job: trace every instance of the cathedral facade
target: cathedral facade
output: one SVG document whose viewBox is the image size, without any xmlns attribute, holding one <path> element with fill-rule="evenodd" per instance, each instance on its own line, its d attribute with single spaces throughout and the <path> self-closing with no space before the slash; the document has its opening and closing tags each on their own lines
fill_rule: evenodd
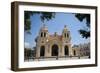
<svg viewBox="0 0 100 73">
<path fill-rule="evenodd" d="M 71 41 L 71 37 L 70 32 L 66 26 L 65 25 L 63 29 L 62 30 L 62 34 L 60 35 L 58 35 L 56 31 L 55 33 L 51 35 L 51 33 L 50 35 L 48 29 L 45 25 L 41 27 L 39 34 L 36 39 L 36 58 L 45 57 L 57 57 L 55 56 L 59 57 L 68 56 L 72 56 L 73 54 L 72 55 Z"/>
</svg>

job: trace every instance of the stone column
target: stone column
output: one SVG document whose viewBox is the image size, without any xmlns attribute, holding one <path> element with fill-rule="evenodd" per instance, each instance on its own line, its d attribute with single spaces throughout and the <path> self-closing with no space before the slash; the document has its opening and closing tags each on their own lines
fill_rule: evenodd
<svg viewBox="0 0 100 73">
<path fill-rule="evenodd" d="M 48 49 L 48 45 L 46 43 L 45 48 L 45 57 L 49 57 Z"/>
<path fill-rule="evenodd" d="M 49 43 L 48 45 L 48 50 L 47 48 L 48 56 L 49 57 L 51 57 L 51 48 Z"/>
<path fill-rule="evenodd" d="M 52 57 L 52 46 L 50 44 L 49 51 L 49 56 Z"/>
<path fill-rule="evenodd" d="M 59 47 L 59 52 L 58 50 L 59 55 L 57 56 L 61 56 L 59 57 L 63 56 L 63 52 L 62 47 L 61 45 L 57 46 Z"/>
<path fill-rule="evenodd" d="M 69 56 L 70 56 L 74 55 L 71 53 L 73 52 L 71 46 L 71 44 L 68 45 L 69 52 Z"/>
<path fill-rule="evenodd" d="M 61 56 L 65 56 L 64 51 L 65 53 L 64 49 L 64 45 L 62 45 L 62 49 L 61 47 L 62 51 Z"/>
<path fill-rule="evenodd" d="M 36 51 L 36 58 L 40 57 L 40 48 L 41 47 L 37 46 Z"/>
</svg>

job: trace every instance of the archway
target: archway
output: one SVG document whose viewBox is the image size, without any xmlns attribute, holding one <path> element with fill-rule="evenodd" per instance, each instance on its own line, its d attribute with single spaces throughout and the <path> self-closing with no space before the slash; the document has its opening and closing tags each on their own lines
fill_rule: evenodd
<svg viewBox="0 0 100 73">
<path fill-rule="evenodd" d="M 65 55 L 69 55 L 69 50 L 68 46 L 65 46 L 64 49 Z"/>
<path fill-rule="evenodd" d="M 45 46 L 41 46 L 40 51 L 40 57 L 43 57 L 45 54 Z"/>
<path fill-rule="evenodd" d="M 76 56 L 76 51 L 74 49 L 73 54 L 74 52 L 74 56 Z"/>
<path fill-rule="evenodd" d="M 58 47 L 55 43 L 52 47 L 52 56 L 58 56 Z"/>
</svg>

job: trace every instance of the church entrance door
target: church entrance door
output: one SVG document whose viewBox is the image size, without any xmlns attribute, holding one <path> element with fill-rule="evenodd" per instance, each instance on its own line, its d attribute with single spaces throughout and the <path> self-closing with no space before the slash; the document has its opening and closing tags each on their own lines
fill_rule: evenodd
<svg viewBox="0 0 100 73">
<path fill-rule="evenodd" d="M 64 51 L 65 51 L 65 55 L 69 55 L 69 51 L 68 46 L 65 46 Z"/>
<path fill-rule="evenodd" d="M 58 56 L 58 47 L 55 43 L 52 47 L 52 56 Z"/>
<path fill-rule="evenodd" d="M 40 51 L 40 57 L 44 57 L 45 53 L 45 47 L 43 46 L 41 46 Z"/>
</svg>

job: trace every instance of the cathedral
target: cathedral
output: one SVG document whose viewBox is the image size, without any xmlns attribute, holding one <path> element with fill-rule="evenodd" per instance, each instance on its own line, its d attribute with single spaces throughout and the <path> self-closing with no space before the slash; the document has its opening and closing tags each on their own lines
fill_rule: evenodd
<svg viewBox="0 0 100 73">
<path fill-rule="evenodd" d="M 46 25 L 43 25 L 40 29 L 39 33 L 35 40 L 36 42 L 36 58 L 45 57 L 45 58 L 48 57 L 59 57 L 57 58 L 67 56 L 72 56 L 73 54 L 72 55 L 71 41 L 71 37 L 70 32 L 66 26 L 66 24 L 62 30 L 62 34 L 61 35 L 57 34 L 57 33 L 56 31 L 53 35 L 49 34 L 49 31 Z"/>
<path fill-rule="evenodd" d="M 69 31 L 67 26 L 65 25 L 62 30 L 62 32 L 63 33 L 59 34 L 56 32 L 55 32 L 52 34 L 50 34 L 48 29 L 46 25 L 43 25 L 40 29 L 37 36 L 35 40 L 36 44 L 36 46 L 34 46 L 34 50 L 30 50 L 26 48 L 25 51 L 25 60 L 29 60 L 28 61 L 32 59 L 37 61 L 38 59 L 38 61 L 45 60 L 55 60 L 56 58 L 56 60 L 60 59 L 58 60 L 65 59 L 79 59 L 83 58 L 81 59 L 85 58 L 83 59 L 91 58 L 90 51 L 90 44 L 89 42 L 76 45 L 71 43 L 71 36 L 70 31 Z M 29 54 L 30 51 L 30 56 Z"/>
</svg>

